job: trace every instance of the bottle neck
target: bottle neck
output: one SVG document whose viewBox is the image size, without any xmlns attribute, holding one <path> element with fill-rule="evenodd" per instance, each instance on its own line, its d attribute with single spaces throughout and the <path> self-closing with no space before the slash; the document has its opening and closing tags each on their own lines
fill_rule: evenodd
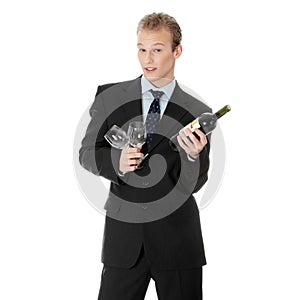
<svg viewBox="0 0 300 300">
<path fill-rule="evenodd" d="M 217 118 L 218 119 L 225 115 L 225 114 L 231 110 L 231 107 L 228 105 L 225 106 L 221 109 L 215 113 L 215 115 Z"/>
</svg>

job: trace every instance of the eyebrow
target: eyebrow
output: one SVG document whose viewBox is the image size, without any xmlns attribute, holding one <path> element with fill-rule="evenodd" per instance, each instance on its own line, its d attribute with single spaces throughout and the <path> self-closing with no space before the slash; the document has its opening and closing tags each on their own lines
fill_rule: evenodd
<svg viewBox="0 0 300 300">
<path fill-rule="evenodd" d="M 158 45 L 162 46 L 165 46 L 165 44 L 161 42 L 157 42 L 152 45 L 150 46 L 160 46 Z M 142 43 L 138 43 L 137 46 L 143 46 L 143 44 Z"/>
</svg>

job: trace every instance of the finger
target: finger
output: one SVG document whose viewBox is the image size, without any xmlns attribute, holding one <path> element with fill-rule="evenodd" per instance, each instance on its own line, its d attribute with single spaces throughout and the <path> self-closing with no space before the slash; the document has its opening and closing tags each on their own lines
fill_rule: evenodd
<svg viewBox="0 0 300 300">
<path fill-rule="evenodd" d="M 123 160 L 120 164 L 120 165 L 119 169 L 124 172 L 124 169 L 126 172 L 130 171 L 132 166 L 136 165 L 136 161 L 139 161 L 136 159 L 126 159 L 128 160 Z"/>
<path fill-rule="evenodd" d="M 185 132 L 186 132 L 186 134 L 189 138 L 191 140 L 192 144 L 198 144 L 199 142 L 199 141 L 195 136 L 191 130 L 190 128 L 187 128 Z"/>
<path fill-rule="evenodd" d="M 206 136 L 201 130 L 197 129 L 196 129 L 193 134 L 192 132 L 189 128 L 189 138 L 192 140 L 193 144 L 193 149 L 198 153 L 200 153 L 205 146 L 207 142 Z M 199 140 L 194 134 L 194 133 L 199 136 Z"/>
<path fill-rule="evenodd" d="M 130 166 L 134 166 L 139 164 L 140 163 L 140 159 L 132 159 L 130 162 Z"/>
<path fill-rule="evenodd" d="M 195 133 L 200 137 L 200 142 L 201 140 L 202 145 L 206 145 L 207 143 L 207 138 L 205 134 L 200 130 L 199 129 L 195 129 Z"/>
<path fill-rule="evenodd" d="M 199 140 L 195 137 L 193 133 L 190 129 L 186 129 L 185 133 L 182 133 L 179 135 L 180 137 L 186 145 L 181 147 L 183 147 L 183 148 L 186 152 L 187 153 L 194 156 L 199 154 L 202 150 L 204 146 L 204 144 L 202 144 L 201 140 Z M 205 139 L 204 143 L 207 140 Z M 205 135 L 204 137 L 205 138 Z"/>
<path fill-rule="evenodd" d="M 139 163 L 139 161 L 144 157 L 136 157 L 132 158 L 129 158 L 127 161 L 126 165 L 134 165 Z"/>
<path fill-rule="evenodd" d="M 123 166 L 126 168 L 130 167 L 134 165 L 135 165 L 138 160 L 139 159 L 128 159 L 125 161 L 124 162 Z"/>
<path fill-rule="evenodd" d="M 126 172 L 131 172 L 136 170 L 137 168 L 137 167 L 133 165 L 134 166 L 130 166 L 126 167 Z"/>
<path fill-rule="evenodd" d="M 179 134 L 180 137 L 182 141 L 186 146 L 190 147 L 192 146 L 192 142 L 191 141 L 188 137 L 187 133 L 185 131 L 181 131 Z"/>
<path fill-rule="evenodd" d="M 139 153 L 141 149 L 142 148 L 134 147 L 129 147 L 125 150 L 128 150 L 125 152 L 129 154 L 130 153 Z"/>
<path fill-rule="evenodd" d="M 137 152 L 133 153 L 129 153 L 128 156 L 129 159 L 140 158 L 144 157 L 144 154 L 140 152 Z"/>
<path fill-rule="evenodd" d="M 177 140 L 179 144 L 186 152 L 189 151 L 189 147 L 184 143 L 181 137 L 181 135 L 178 135 L 177 138 Z"/>
</svg>

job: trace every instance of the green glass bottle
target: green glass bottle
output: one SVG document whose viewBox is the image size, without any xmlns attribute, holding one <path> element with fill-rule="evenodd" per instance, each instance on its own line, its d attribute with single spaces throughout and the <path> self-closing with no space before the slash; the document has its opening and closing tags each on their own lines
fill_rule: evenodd
<svg viewBox="0 0 300 300">
<path fill-rule="evenodd" d="M 190 128 L 193 133 L 196 128 L 200 129 L 205 135 L 206 135 L 210 133 L 216 128 L 217 124 L 217 120 L 219 119 L 232 109 L 231 108 L 228 104 L 215 113 L 204 113 L 190 123 L 181 130 L 183 130 L 187 128 Z M 177 140 L 177 137 L 179 133 L 178 133 L 171 137 L 170 141 L 170 145 L 174 151 L 177 151 L 181 149 L 181 148 Z"/>
</svg>

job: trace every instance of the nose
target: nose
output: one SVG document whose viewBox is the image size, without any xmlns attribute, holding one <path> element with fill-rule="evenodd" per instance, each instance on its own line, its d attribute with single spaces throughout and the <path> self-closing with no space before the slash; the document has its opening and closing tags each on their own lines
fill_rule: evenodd
<svg viewBox="0 0 300 300">
<path fill-rule="evenodd" d="M 150 52 L 146 52 L 145 58 L 145 62 L 148 64 L 153 62 L 153 58 L 151 52 L 149 51 Z"/>
</svg>

